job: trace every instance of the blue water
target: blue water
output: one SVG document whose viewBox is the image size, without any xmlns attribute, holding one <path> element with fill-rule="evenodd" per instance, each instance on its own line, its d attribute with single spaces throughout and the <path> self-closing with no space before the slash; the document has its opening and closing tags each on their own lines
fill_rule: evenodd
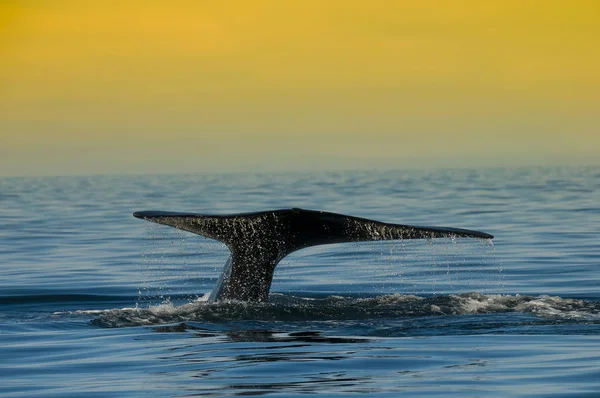
<svg viewBox="0 0 600 398">
<path fill-rule="evenodd" d="M 304 395 L 343 396 L 348 395 L 438 397 L 600 397 L 600 167 L 419 171 L 367 171 L 353 172 L 94 177 L 0 178 L 0 397 L 132 396 L 224 396 L 247 395 L 296 396 Z M 450 226 L 480 230 L 496 235 L 493 242 L 468 239 L 344 244 L 303 249 L 284 259 L 276 271 L 269 304 L 224 303 L 208 304 L 205 300 L 229 254 L 221 243 L 133 218 L 132 211 L 153 209 L 221 214 L 288 207 L 317 209 L 405 224 Z"/>
</svg>

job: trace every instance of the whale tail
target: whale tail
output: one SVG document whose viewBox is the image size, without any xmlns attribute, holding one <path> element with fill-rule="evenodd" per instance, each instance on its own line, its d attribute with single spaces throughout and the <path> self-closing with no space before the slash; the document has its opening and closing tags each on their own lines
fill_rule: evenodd
<svg viewBox="0 0 600 398">
<path fill-rule="evenodd" d="M 205 215 L 190 213 L 155 211 L 142 211 L 133 213 L 135 217 L 187 231 L 223 242 L 231 250 L 231 255 L 217 285 L 211 294 L 210 301 L 229 299 L 245 301 L 267 301 L 274 270 L 280 260 L 294 251 L 311 246 L 336 243 L 368 241 L 441 238 L 448 237 L 465 237 L 485 239 L 493 239 L 492 235 L 477 231 L 455 228 L 415 226 L 385 223 L 367 219 L 328 212 L 308 210 L 294 208 L 289 209 L 229 215 Z"/>
</svg>

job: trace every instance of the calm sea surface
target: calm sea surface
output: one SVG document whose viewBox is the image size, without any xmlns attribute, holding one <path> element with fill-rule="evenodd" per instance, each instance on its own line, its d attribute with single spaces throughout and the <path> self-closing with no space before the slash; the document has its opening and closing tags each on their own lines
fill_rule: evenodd
<svg viewBox="0 0 600 398">
<path fill-rule="evenodd" d="M 147 397 L 264 395 L 273 396 L 344 396 L 348 395 L 436 397 L 600 397 L 600 167 L 432 171 L 396 171 L 100 177 L 0 178 L 0 397 L 139 396 Z M 304 249 L 285 258 L 276 269 L 269 304 L 205 303 L 206 295 L 213 287 L 228 256 L 228 249 L 218 242 L 133 218 L 135 210 L 165 210 L 220 214 L 290 207 L 324 210 L 390 222 L 476 229 L 496 235 L 493 242 L 470 239 L 339 244 Z"/>
</svg>

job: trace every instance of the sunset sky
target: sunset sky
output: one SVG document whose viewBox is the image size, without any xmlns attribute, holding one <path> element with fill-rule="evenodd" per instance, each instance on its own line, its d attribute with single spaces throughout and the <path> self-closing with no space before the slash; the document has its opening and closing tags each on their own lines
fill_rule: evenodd
<svg viewBox="0 0 600 398">
<path fill-rule="evenodd" d="M 314 0 L 167 1 L 3 0 L 0 4 L 0 175 L 40 175 L 287 170 L 311 170 L 347 168 L 460 167 L 600 163 L 600 3 L 596 0 L 436 0 L 388 1 Z"/>
</svg>

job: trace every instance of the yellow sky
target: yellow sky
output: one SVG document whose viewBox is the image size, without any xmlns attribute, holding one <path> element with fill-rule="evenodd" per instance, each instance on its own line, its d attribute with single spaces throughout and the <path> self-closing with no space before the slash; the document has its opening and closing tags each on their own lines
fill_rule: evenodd
<svg viewBox="0 0 600 398">
<path fill-rule="evenodd" d="M 166 1 L 4 0 L 0 7 L 0 175 L 34 175 L 95 173 L 313 169 L 347 167 L 466 166 L 594 161 L 600 154 L 600 2 L 593 0 L 439 0 L 387 1 L 315 0 Z"/>
</svg>

